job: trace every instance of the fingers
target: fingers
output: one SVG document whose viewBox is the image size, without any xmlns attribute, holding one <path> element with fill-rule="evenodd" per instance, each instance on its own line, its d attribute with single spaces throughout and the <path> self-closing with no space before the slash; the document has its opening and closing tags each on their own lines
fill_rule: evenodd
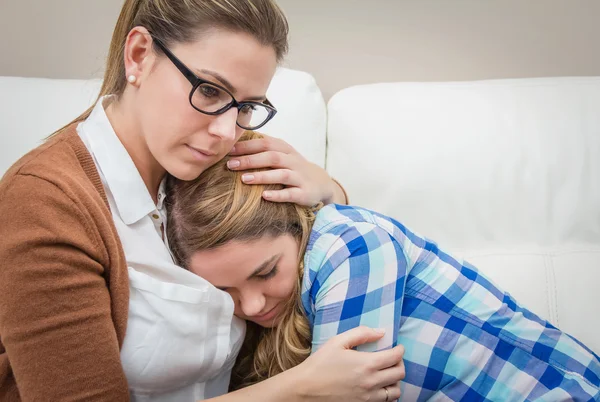
<svg viewBox="0 0 600 402">
<path fill-rule="evenodd" d="M 397 400 L 401 396 L 401 392 L 400 388 L 398 384 L 393 384 L 395 385 L 390 385 L 383 388 L 377 390 L 376 392 L 378 400 L 385 402 L 392 402 Z"/>
<path fill-rule="evenodd" d="M 373 368 L 379 370 L 392 367 L 401 364 L 403 367 L 403 362 L 404 348 L 401 344 L 391 349 L 375 352 L 370 354 L 370 356 L 373 360 Z"/>
<path fill-rule="evenodd" d="M 268 151 L 249 155 L 243 156 L 230 159 L 227 163 L 228 168 L 232 170 L 245 170 L 267 168 L 291 168 L 294 161 L 294 156 L 286 153 L 273 151 Z"/>
<path fill-rule="evenodd" d="M 238 142 L 230 152 L 230 155 L 235 156 L 248 155 L 270 151 L 274 151 L 291 154 L 296 152 L 294 148 L 290 146 L 287 142 L 277 138 L 271 137 L 265 135 L 265 138 Z"/>
<path fill-rule="evenodd" d="M 383 331 L 374 329 L 364 326 L 359 326 L 331 338 L 328 342 L 341 346 L 347 349 L 351 349 L 362 344 L 376 341 L 383 337 L 384 333 Z M 381 351 L 376 353 L 382 353 Z"/>
<path fill-rule="evenodd" d="M 374 383 L 376 387 L 382 387 L 386 386 L 390 384 L 396 384 L 403 380 L 404 380 L 406 374 L 405 369 L 403 362 L 395 366 L 381 370 L 375 373 L 374 379 Z"/>
<path fill-rule="evenodd" d="M 246 173 L 242 175 L 242 181 L 247 184 L 282 184 L 288 186 L 299 186 L 302 184 L 298 173 L 288 169 L 273 169 L 275 170 L 270 170 L 259 172 Z"/>
<path fill-rule="evenodd" d="M 311 203 L 307 201 L 306 194 L 301 188 L 297 187 L 290 187 L 279 190 L 274 190 L 264 191 L 262 195 L 265 200 L 273 202 L 287 202 L 297 204 L 303 206 L 311 206 Z"/>
<path fill-rule="evenodd" d="M 405 379 L 406 375 L 406 370 L 403 358 L 402 361 L 400 363 L 399 367 L 401 371 L 401 381 Z"/>
</svg>

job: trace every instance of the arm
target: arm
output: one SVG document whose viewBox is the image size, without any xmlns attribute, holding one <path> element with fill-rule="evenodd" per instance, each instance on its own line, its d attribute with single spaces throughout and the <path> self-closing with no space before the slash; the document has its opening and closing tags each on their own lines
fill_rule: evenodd
<svg viewBox="0 0 600 402">
<path fill-rule="evenodd" d="M 295 375 L 296 369 L 294 368 L 263 381 L 253 385 L 219 397 L 209 399 L 210 402 L 244 402 L 251 401 L 274 402 L 279 402 L 283 400 L 287 402 L 304 402 L 298 384 L 298 379 Z"/>
<path fill-rule="evenodd" d="M 298 366 L 252 386 L 209 400 L 216 402 L 260 401 L 313 402 L 343 402 L 383 401 L 387 395 L 390 401 L 397 399 L 400 395 L 400 389 L 397 383 L 404 378 L 404 368 L 402 362 L 403 349 L 400 347 L 390 350 L 372 353 L 358 352 L 351 348 L 381 339 L 382 333 L 365 327 L 360 327 L 346 332 L 331 339 L 318 351 Z M 382 388 L 387 385 L 388 393 Z"/>
<path fill-rule="evenodd" d="M 325 255 L 324 260 L 318 263 L 317 275 L 312 289 L 314 308 L 313 343 L 313 353 L 332 337 L 361 325 L 385 330 L 385 336 L 375 343 L 359 346 L 357 350 L 368 351 L 389 349 L 396 346 L 399 329 L 407 270 L 407 260 L 400 244 L 383 229 L 371 223 L 355 223 L 338 236 Z"/>
<path fill-rule="evenodd" d="M 3 185 L 0 198 L 0 337 L 22 400 L 75 401 L 129 401 L 127 384 L 121 365 L 118 341 L 111 317 L 110 295 L 103 275 L 105 270 L 99 260 L 106 257 L 97 255 L 99 236 L 89 225 L 89 219 L 69 197 L 53 184 L 33 176 L 15 176 L 8 185 Z"/>
</svg>

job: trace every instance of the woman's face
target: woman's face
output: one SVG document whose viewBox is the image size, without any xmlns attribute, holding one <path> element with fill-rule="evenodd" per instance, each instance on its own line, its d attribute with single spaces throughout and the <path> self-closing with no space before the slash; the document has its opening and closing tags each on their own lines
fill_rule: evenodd
<svg viewBox="0 0 600 402">
<path fill-rule="evenodd" d="M 207 280 L 215 286 L 229 293 L 233 299 L 235 306 L 234 314 L 240 318 L 251 321 L 264 327 L 272 327 L 277 324 L 279 316 L 284 310 L 285 304 L 292 298 L 299 274 L 298 241 L 289 235 L 276 236 L 266 236 L 258 240 L 244 242 L 234 241 L 228 243 L 215 249 L 199 251 L 192 255 L 188 269 Z"/>
<path fill-rule="evenodd" d="M 189 96 L 192 85 L 168 58 L 161 52 L 150 52 L 146 49 L 147 58 L 140 57 L 135 67 L 139 67 L 138 83 L 134 91 L 134 105 L 137 124 L 147 149 L 158 163 L 169 173 L 182 180 L 192 180 L 227 154 L 244 130 L 236 125 L 238 111 L 235 107 L 220 115 L 213 116 L 200 113 L 190 105 Z M 263 101 L 277 65 L 275 50 L 271 47 L 262 45 L 249 35 L 221 30 L 216 30 L 205 34 L 196 42 L 172 45 L 168 49 L 182 62 L 199 77 L 229 89 L 237 101 L 252 100 Z M 146 34 L 140 38 L 141 44 L 145 40 L 151 45 L 150 35 Z M 130 51 L 132 60 L 136 60 L 135 45 Z"/>
</svg>

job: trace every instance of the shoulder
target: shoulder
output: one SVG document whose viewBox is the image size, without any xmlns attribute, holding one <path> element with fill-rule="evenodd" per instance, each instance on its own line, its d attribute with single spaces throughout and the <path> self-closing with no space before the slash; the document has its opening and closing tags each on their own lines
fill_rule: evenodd
<svg viewBox="0 0 600 402">
<path fill-rule="evenodd" d="M 326 271 L 330 272 L 345 261 L 352 257 L 357 258 L 368 254 L 383 244 L 393 242 L 401 227 L 393 219 L 369 210 L 358 207 L 332 204 L 324 207 L 317 213 L 311 234 L 304 257 L 305 277 L 308 282 L 304 285 L 310 285 L 320 271 L 327 265 Z"/>
<path fill-rule="evenodd" d="M 0 203 L 4 204 L 11 201 L 27 201 L 27 197 L 43 198 L 61 194 L 75 202 L 80 201 L 84 203 L 94 198 L 96 202 L 105 198 L 98 173 L 92 157 L 79 137 L 74 126 L 70 126 L 56 135 L 48 139 L 42 144 L 22 157 L 10 167 L 0 181 Z M 47 191 L 52 188 L 58 191 Z"/>
<path fill-rule="evenodd" d="M 360 259 L 379 258 L 382 248 L 389 250 L 395 250 L 397 257 L 409 261 L 415 261 L 425 251 L 435 248 L 435 243 L 414 233 L 400 222 L 390 217 L 371 210 L 359 207 L 332 204 L 324 207 L 317 213 L 304 257 L 305 276 L 307 281 L 305 285 L 309 287 L 316 278 L 318 271 L 324 271 L 330 272 L 350 258 Z M 387 259 L 392 258 L 388 252 Z"/>
<path fill-rule="evenodd" d="M 81 141 L 81 147 L 79 150 L 77 141 L 79 138 L 75 126 L 69 126 L 60 132 L 48 138 L 40 145 L 27 153 L 16 161 L 7 171 L 2 180 L 2 183 L 14 176 L 21 174 L 34 174 L 46 176 L 55 172 L 67 169 L 73 170 L 74 164 L 81 165 L 78 155 L 82 149 L 85 149 L 85 145 Z"/>
<path fill-rule="evenodd" d="M 402 244 L 410 243 L 419 248 L 428 248 L 436 243 L 416 233 L 395 218 L 362 207 L 331 204 L 324 207 L 317 213 L 306 252 L 311 251 L 317 246 L 329 245 L 332 241 L 337 240 L 341 237 L 349 241 L 367 232 L 383 234 L 387 234 L 396 241 Z"/>
<path fill-rule="evenodd" d="M 3 230 L 14 234 L 31 235 L 40 230 L 61 233 L 70 238 L 62 229 L 68 229 L 73 234 L 83 235 L 96 243 L 100 237 L 100 232 L 111 232 L 100 228 L 110 229 L 112 218 L 100 179 L 92 157 L 72 126 L 50 138 L 46 142 L 19 159 L 0 180 L 0 220 Z"/>
<path fill-rule="evenodd" d="M 404 226 L 392 218 L 364 208 L 353 206 L 331 204 L 320 209 L 316 216 L 307 248 L 307 252 L 312 251 L 316 248 L 330 247 L 332 242 L 341 239 L 348 243 L 370 232 L 377 231 L 375 232 L 386 233 L 393 237 L 400 235 L 407 230 Z"/>
<path fill-rule="evenodd" d="M 334 204 L 329 204 L 320 209 L 316 215 L 315 221 L 312 230 L 313 235 L 322 234 L 335 231 L 345 226 L 363 223 L 378 225 L 380 224 L 379 220 L 387 221 L 391 221 L 391 219 L 364 208 L 353 206 Z"/>
</svg>

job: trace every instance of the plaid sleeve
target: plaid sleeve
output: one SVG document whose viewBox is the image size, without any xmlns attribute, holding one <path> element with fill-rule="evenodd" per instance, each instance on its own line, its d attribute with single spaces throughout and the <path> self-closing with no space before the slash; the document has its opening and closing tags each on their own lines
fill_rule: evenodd
<svg viewBox="0 0 600 402">
<path fill-rule="evenodd" d="M 395 346 L 400 325 L 401 311 L 407 271 L 407 262 L 401 246 L 387 231 L 372 223 L 362 222 L 349 225 L 340 225 L 335 232 L 321 237 L 319 241 L 328 246 L 321 254 L 321 261 L 317 264 L 312 263 L 317 273 L 311 289 L 313 304 L 313 353 L 331 337 L 361 325 L 385 329 L 385 336 L 376 343 L 362 345 L 357 348 L 363 351 L 381 350 Z"/>
</svg>

